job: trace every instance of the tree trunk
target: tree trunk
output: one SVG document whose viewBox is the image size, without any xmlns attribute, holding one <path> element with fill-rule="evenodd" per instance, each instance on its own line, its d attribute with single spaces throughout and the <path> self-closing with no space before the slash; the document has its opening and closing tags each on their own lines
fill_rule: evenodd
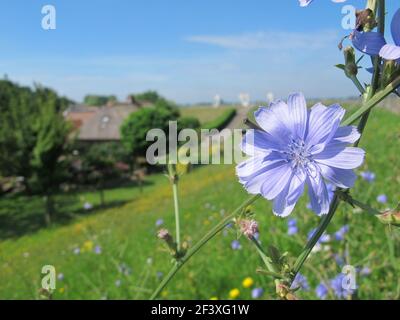
<svg viewBox="0 0 400 320">
<path fill-rule="evenodd" d="M 104 191 L 102 187 L 100 187 L 99 190 L 100 199 L 100 203 L 101 207 L 104 207 L 105 205 L 105 200 Z"/>
<path fill-rule="evenodd" d="M 50 226 L 52 221 L 51 220 L 54 210 L 54 206 L 52 196 L 49 194 L 47 194 L 44 199 L 45 201 L 45 210 L 44 217 L 46 226 Z"/>
</svg>

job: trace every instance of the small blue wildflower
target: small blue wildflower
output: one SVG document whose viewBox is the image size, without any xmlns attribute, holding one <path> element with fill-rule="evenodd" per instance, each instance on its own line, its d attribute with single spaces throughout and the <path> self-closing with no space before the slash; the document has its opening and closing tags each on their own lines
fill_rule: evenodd
<svg viewBox="0 0 400 320">
<path fill-rule="evenodd" d="M 159 271 L 156 273 L 157 278 L 159 279 L 163 278 L 163 274 L 164 276 L 163 272 Z"/>
<path fill-rule="evenodd" d="M 115 281 L 115 285 L 116 287 L 120 287 L 122 282 L 122 281 L 118 279 L 118 280 Z"/>
<path fill-rule="evenodd" d="M 387 196 L 384 194 L 382 194 L 378 196 L 377 199 L 378 202 L 383 204 L 387 203 Z"/>
<path fill-rule="evenodd" d="M 337 275 L 334 279 L 331 280 L 330 285 L 336 297 L 340 299 L 345 298 L 347 298 L 355 292 L 351 289 L 346 289 L 344 285 L 345 275 L 341 273 L 342 274 Z"/>
<path fill-rule="evenodd" d="M 319 244 L 328 243 L 331 239 L 330 235 L 326 233 L 323 233 L 319 239 L 317 243 Z M 307 240 L 310 240 L 314 234 L 317 230 L 318 229 L 314 228 L 308 233 Z"/>
<path fill-rule="evenodd" d="M 164 220 L 161 218 L 155 221 L 157 222 L 155 223 L 156 227 L 159 227 L 163 225 L 164 224 Z"/>
<path fill-rule="evenodd" d="M 100 245 L 96 245 L 94 249 L 95 254 L 101 254 L 102 253 L 102 249 Z"/>
<path fill-rule="evenodd" d="M 287 103 L 282 100 L 272 102 L 269 107 L 260 107 L 255 113 L 255 120 L 262 130 L 248 130 L 242 141 L 242 151 L 251 157 L 237 166 L 236 171 L 239 181 L 250 194 L 260 194 L 268 200 L 273 201 L 273 213 L 278 216 L 285 217 L 291 214 L 298 200 L 307 187 L 312 210 L 320 216 L 329 213 L 330 201 L 327 185 L 328 181 L 337 187 L 348 189 L 354 185 L 356 178 L 353 170 L 363 164 L 365 153 L 363 149 L 347 146 L 358 140 L 360 135 L 356 127 L 351 126 L 339 127 L 346 111 L 338 104 L 327 107 L 320 103 L 308 110 L 305 96 L 301 93 L 294 93 L 289 96 Z"/>
<path fill-rule="evenodd" d="M 83 205 L 83 208 L 86 210 L 90 210 L 94 207 L 93 206 L 91 203 L 87 202 L 86 201 Z"/>
<path fill-rule="evenodd" d="M 349 229 L 349 225 L 345 225 L 343 226 L 336 232 L 335 233 L 335 238 L 337 241 L 341 241 L 344 240 L 345 235 L 348 233 Z"/>
<path fill-rule="evenodd" d="M 233 240 L 231 244 L 232 249 L 235 250 L 239 250 L 241 249 L 241 245 L 239 241 L 237 240 Z"/>
<path fill-rule="evenodd" d="M 371 270 L 368 266 L 364 266 L 360 271 L 360 275 L 362 276 L 366 276 L 370 275 L 372 271 Z"/>
<path fill-rule="evenodd" d="M 288 222 L 288 232 L 287 230 L 288 235 L 293 235 L 298 233 L 297 222 L 297 220 L 295 219 L 289 219 Z"/>
<path fill-rule="evenodd" d="M 374 182 L 376 177 L 375 173 L 374 173 L 370 171 L 364 171 L 360 173 L 360 176 L 366 181 L 370 183 Z"/>
<path fill-rule="evenodd" d="M 343 266 L 345 263 L 345 261 L 343 257 L 339 254 L 334 254 L 334 258 L 338 266 Z"/>
<path fill-rule="evenodd" d="M 64 274 L 63 273 L 59 273 L 57 276 L 57 279 L 61 281 L 65 280 L 64 279 Z"/>
<path fill-rule="evenodd" d="M 79 255 L 80 253 L 80 248 L 78 247 L 74 249 L 73 252 L 74 254 Z"/>
<path fill-rule="evenodd" d="M 326 299 L 326 298 L 328 294 L 328 288 L 325 284 L 321 282 L 318 286 L 317 286 L 315 291 L 318 298 L 322 300 Z"/>
<path fill-rule="evenodd" d="M 264 291 L 262 288 L 254 288 L 251 293 L 251 295 L 253 299 L 257 299 L 259 298 L 263 295 Z"/>
<path fill-rule="evenodd" d="M 293 289 L 300 288 L 306 291 L 308 291 L 310 288 L 308 281 L 306 277 L 300 273 L 298 273 L 295 278 L 290 288 Z"/>
</svg>

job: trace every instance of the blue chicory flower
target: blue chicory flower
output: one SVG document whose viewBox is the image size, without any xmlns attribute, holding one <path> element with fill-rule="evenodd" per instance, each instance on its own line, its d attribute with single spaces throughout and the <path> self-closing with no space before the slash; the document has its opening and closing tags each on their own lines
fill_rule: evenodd
<svg viewBox="0 0 400 320">
<path fill-rule="evenodd" d="M 384 194 L 380 194 L 382 195 L 378 195 L 377 200 L 379 202 L 384 204 L 387 203 L 388 199 L 387 201 L 387 196 Z"/>
<path fill-rule="evenodd" d="M 333 199 L 335 190 L 336 190 L 336 187 L 330 183 L 327 183 L 326 185 L 328 193 L 329 203 L 331 203 Z M 311 202 L 309 202 L 306 204 L 306 208 L 310 210 L 312 210 L 312 207 Z"/>
<path fill-rule="evenodd" d="M 244 137 L 242 143 L 242 151 L 252 157 L 237 166 L 236 171 L 240 182 L 250 194 L 260 194 L 268 200 L 273 200 L 273 213 L 281 217 L 286 217 L 292 212 L 299 198 L 303 193 L 306 183 L 311 202 L 312 210 L 319 215 L 327 214 L 329 210 L 329 196 L 326 180 L 330 181 L 334 186 L 346 189 L 352 187 L 357 178 L 352 169 L 359 167 L 363 162 L 365 153 L 361 148 L 347 147 L 348 144 L 353 143 L 359 139 L 360 135 L 354 126 L 340 127 L 340 123 L 345 113 L 344 109 L 338 104 L 326 107 L 320 103 L 308 110 L 304 96 L 300 93 L 296 93 L 289 96 L 287 104 L 281 100 L 271 103 L 269 107 L 260 107 L 255 113 L 255 119 L 262 130 L 249 130 Z"/>
<path fill-rule="evenodd" d="M 345 225 L 343 226 L 336 232 L 335 233 L 335 238 L 337 241 L 341 241 L 344 240 L 345 235 L 348 233 L 349 229 L 349 225 Z"/>
<path fill-rule="evenodd" d="M 319 244 L 328 243 L 331 239 L 330 235 L 325 232 L 324 232 L 319 239 L 317 243 Z M 309 232 L 307 236 L 307 240 L 309 241 L 317 230 L 316 227 Z"/>
<path fill-rule="evenodd" d="M 359 272 L 361 276 L 366 276 L 370 275 L 372 271 L 371 270 L 368 266 L 366 266 L 362 268 Z"/>
<path fill-rule="evenodd" d="M 295 219 L 289 219 L 288 222 L 288 235 L 293 235 L 298 233 L 297 220 Z"/>
<path fill-rule="evenodd" d="M 231 248 L 234 250 L 238 250 L 241 249 L 241 245 L 239 241 L 237 240 L 233 240 L 231 244 Z"/>
<path fill-rule="evenodd" d="M 328 294 L 328 288 L 325 284 L 321 282 L 321 283 L 317 286 L 315 291 L 318 298 L 323 300 L 326 299 L 326 298 Z"/>
<path fill-rule="evenodd" d="M 263 295 L 264 291 L 262 288 L 254 288 L 251 293 L 251 295 L 253 299 L 257 299 L 259 298 Z"/>
<path fill-rule="evenodd" d="M 161 218 L 155 221 L 157 222 L 155 223 L 156 227 L 159 227 L 164 224 L 164 220 Z"/>
<path fill-rule="evenodd" d="M 291 289 L 293 290 L 297 288 L 300 288 L 306 291 L 308 291 L 310 288 L 308 281 L 306 277 L 300 273 L 298 273 L 295 278 L 290 288 Z"/>
<path fill-rule="evenodd" d="M 97 254 L 101 254 L 102 253 L 102 249 L 101 246 L 97 245 L 96 247 L 95 245 L 94 252 Z"/>
<path fill-rule="evenodd" d="M 395 44 L 387 44 L 386 40 L 382 34 L 378 32 L 361 32 L 356 30 L 352 33 L 351 37 L 354 47 L 360 51 L 367 54 L 371 56 L 379 56 L 387 60 L 396 60 L 399 64 L 400 60 L 400 9 L 396 11 L 396 12 L 392 20 L 391 25 L 391 33 Z"/>
<path fill-rule="evenodd" d="M 338 266 L 344 266 L 345 262 L 345 260 L 343 256 L 339 254 L 334 254 L 334 258 Z"/>
<path fill-rule="evenodd" d="M 374 173 L 370 171 L 364 171 L 360 173 L 360 176 L 366 181 L 370 183 L 374 182 L 376 177 L 375 173 Z"/>
<path fill-rule="evenodd" d="M 340 299 L 345 298 L 346 298 L 354 293 L 354 290 L 350 289 L 347 289 L 344 285 L 345 275 L 341 273 L 333 279 L 331 280 L 330 285 L 336 297 Z"/>
</svg>

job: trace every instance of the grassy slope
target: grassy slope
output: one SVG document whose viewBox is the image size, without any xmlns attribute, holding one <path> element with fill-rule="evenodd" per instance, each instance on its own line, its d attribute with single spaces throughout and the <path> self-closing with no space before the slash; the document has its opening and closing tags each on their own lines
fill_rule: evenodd
<svg viewBox="0 0 400 320">
<path fill-rule="evenodd" d="M 208 106 L 204 107 L 200 106 L 194 106 L 196 107 L 191 107 L 181 108 L 180 111 L 182 116 L 187 117 L 195 117 L 199 120 L 201 124 L 205 124 L 206 123 L 214 120 L 220 116 L 228 109 L 233 108 L 230 106 L 224 106 L 217 108 L 213 108 Z"/>
<path fill-rule="evenodd" d="M 126 196 L 132 191 L 132 201 L 120 206 L 99 212 L 89 216 L 76 219 L 72 223 L 0 243 L 0 298 L 34 298 L 40 285 L 40 268 L 46 264 L 54 265 L 58 272 L 64 273 L 64 281 L 58 281 L 55 298 L 83 298 L 90 299 L 111 298 L 146 298 L 158 282 L 157 272 L 167 272 L 170 266 L 170 259 L 155 235 L 155 220 L 163 218 L 167 227 L 173 232 L 173 210 L 170 188 L 166 179 L 156 175 L 154 184 L 147 186 L 141 195 L 135 188 L 125 190 Z M 188 263 L 163 294 L 165 299 L 195 298 L 206 299 L 212 297 L 227 298 L 229 290 L 236 287 L 241 290 L 241 298 L 250 298 L 250 290 L 240 287 L 243 277 L 252 276 L 258 285 L 266 290 L 265 298 L 274 298 L 270 279 L 255 274 L 255 269 L 261 264 L 253 249 L 244 238 L 240 238 L 242 249 L 234 252 L 229 245 L 236 236 L 236 231 L 231 229 L 215 238 Z M 358 278 L 359 294 L 360 298 L 393 298 L 399 294 L 398 276 L 400 261 L 399 232 L 394 229 L 389 242 L 384 227 L 373 218 L 360 214 L 352 214 L 353 210 L 342 204 L 328 231 L 332 233 L 345 223 L 348 213 L 351 227 L 348 242 L 350 264 L 370 267 L 373 273 L 367 277 Z M 179 188 L 182 214 L 182 227 L 187 241 L 195 241 L 226 212 L 231 211 L 248 196 L 235 179 L 234 166 L 206 166 L 198 169 L 183 177 Z M 388 195 L 389 203 L 393 206 L 400 197 L 398 186 L 400 181 L 399 144 L 399 118 L 385 111 L 374 112 L 362 145 L 368 151 L 366 163 L 363 169 L 373 170 L 378 178 L 372 185 L 359 179 L 354 193 L 360 199 L 379 207 L 375 199 L 381 192 Z M 308 233 L 320 219 L 304 207 L 307 199 L 303 196 L 296 211 L 292 216 L 298 218 L 299 234 L 294 237 L 286 236 L 287 221 L 273 216 L 268 201 L 260 200 L 254 206 L 260 224 L 262 244 L 272 243 L 293 256 L 299 253 Z M 312 290 L 321 281 L 334 277 L 340 270 L 333 257 L 334 253 L 344 253 L 344 243 L 332 241 L 330 250 L 314 254 L 306 264 L 303 272 L 309 279 Z M 78 255 L 71 253 L 75 247 L 83 247 L 86 240 L 102 246 L 102 254 L 97 255 L 92 252 L 84 252 Z M 125 263 L 133 269 L 131 275 L 123 275 L 117 270 L 120 263 Z M 299 293 L 302 298 L 316 297 L 312 291 Z M 117 198 L 120 191 L 114 190 L 112 194 Z M 114 283 L 121 279 L 120 288 Z M 152 264 L 147 263 L 148 258 L 152 258 Z"/>
</svg>

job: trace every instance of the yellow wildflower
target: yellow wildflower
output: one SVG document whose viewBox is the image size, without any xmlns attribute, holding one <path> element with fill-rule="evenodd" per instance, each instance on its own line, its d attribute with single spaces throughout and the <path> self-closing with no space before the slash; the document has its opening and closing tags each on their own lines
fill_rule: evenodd
<svg viewBox="0 0 400 320">
<path fill-rule="evenodd" d="M 229 296 L 231 299 L 235 299 L 239 297 L 240 293 L 239 289 L 236 288 L 231 290 L 230 289 Z"/>
<path fill-rule="evenodd" d="M 85 241 L 82 248 L 82 251 L 85 251 L 89 252 L 93 250 L 94 244 L 92 241 L 88 240 L 89 241 Z"/>
<path fill-rule="evenodd" d="M 244 288 L 250 288 L 254 283 L 253 279 L 251 277 L 247 277 L 243 280 L 242 284 Z"/>
</svg>

